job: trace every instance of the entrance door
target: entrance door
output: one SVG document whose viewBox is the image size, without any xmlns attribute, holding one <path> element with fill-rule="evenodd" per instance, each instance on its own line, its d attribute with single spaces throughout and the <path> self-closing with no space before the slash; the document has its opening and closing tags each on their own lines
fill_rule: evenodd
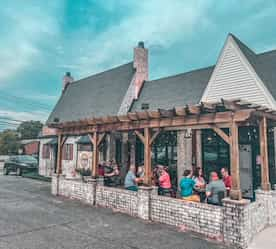
<svg viewBox="0 0 276 249">
<path fill-rule="evenodd" d="M 242 195 L 244 198 L 248 198 L 252 199 L 254 195 L 253 185 L 252 170 L 252 149 L 251 145 L 239 145 L 239 149 L 240 165 L 240 175 L 241 187 Z"/>
</svg>

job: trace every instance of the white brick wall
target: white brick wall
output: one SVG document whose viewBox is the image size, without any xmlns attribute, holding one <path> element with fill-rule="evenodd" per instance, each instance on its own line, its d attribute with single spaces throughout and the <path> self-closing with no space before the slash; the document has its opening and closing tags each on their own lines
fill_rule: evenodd
<svg viewBox="0 0 276 249">
<path fill-rule="evenodd" d="M 187 202 L 179 199 L 175 199 L 167 197 L 161 196 L 156 195 L 151 197 L 151 219 L 154 221 L 171 225 L 177 226 L 184 225 L 186 229 L 199 233 L 203 234 L 209 237 L 215 238 L 219 240 L 222 236 L 223 212 L 223 208 L 221 207 L 208 205 L 203 203 Z"/>
<path fill-rule="evenodd" d="M 80 200 L 91 205 L 96 205 L 115 209 L 118 211 L 129 214 L 146 220 L 150 220 L 175 226 L 184 226 L 185 229 L 196 232 L 205 236 L 234 246 L 243 249 L 247 247 L 253 236 L 269 225 L 276 225 L 276 191 L 271 191 L 267 192 L 261 191 L 256 191 L 256 202 L 251 203 L 247 200 L 235 201 L 225 198 L 223 207 L 215 206 L 202 203 L 186 202 L 180 199 L 176 199 L 162 196 L 158 196 L 155 188 L 145 187 L 139 188 L 138 192 L 129 191 L 124 189 L 107 187 L 101 185 L 95 180 L 91 179 L 86 182 L 80 180 L 67 179 L 63 176 L 58 177 L 54 174 L 52 178 L 52 194 L 58 194 L 70 198 Z"/>
</svg>

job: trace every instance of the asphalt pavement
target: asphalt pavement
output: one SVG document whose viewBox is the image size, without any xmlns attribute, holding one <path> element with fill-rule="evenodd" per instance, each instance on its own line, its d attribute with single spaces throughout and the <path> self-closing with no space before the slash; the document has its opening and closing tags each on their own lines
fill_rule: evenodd
<svg viewBox="0 0 276 249">
<path fill-rule="evenodd" d="M 109 209 L 92 207 L 76 201 L 50 195 L 50 183 L 19 177 L 13 175 L 7 176 L 0 175 L 0 248 L 7 249 L 91 249 L 206 249 L 229 249 L 229 248 L 211 241 L 206 241 L 196 234 L 180 232 L 175 228 L 170 226 L 159 224 L 154 224 L 122 214 L 113 212 Z"/>
</svg>

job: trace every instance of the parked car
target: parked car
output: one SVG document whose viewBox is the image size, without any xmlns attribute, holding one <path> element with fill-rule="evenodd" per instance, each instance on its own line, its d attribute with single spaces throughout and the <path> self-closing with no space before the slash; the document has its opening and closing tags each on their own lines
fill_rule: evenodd
<svg viewBox="0 0 276 249">
<path fill-rule="evenodd" d="M 38 160 L 35 158 L 31 156 L 27 155 L 20 155 L 18 156 L 10 156 L 9 159 L 5 161 L 3 169 L 4 174 L 7 175 L 11 172 L 16 172 L 17 175 L 22 175 L 23 172 L 27 172 L 34 171 L 38 169 Z"/>
</svg>

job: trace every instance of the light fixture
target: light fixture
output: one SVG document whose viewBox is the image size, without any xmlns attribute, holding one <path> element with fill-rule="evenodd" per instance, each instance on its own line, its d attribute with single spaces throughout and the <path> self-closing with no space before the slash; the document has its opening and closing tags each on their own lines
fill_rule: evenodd
<svg viewBox="0 0 276 249">
<path fill-rule="evenodd" d="M 192 136 L 192 129 L 190 128 L 188 128 L 184 130 L 184 138 L 191 138 Z"/>
</svg>

